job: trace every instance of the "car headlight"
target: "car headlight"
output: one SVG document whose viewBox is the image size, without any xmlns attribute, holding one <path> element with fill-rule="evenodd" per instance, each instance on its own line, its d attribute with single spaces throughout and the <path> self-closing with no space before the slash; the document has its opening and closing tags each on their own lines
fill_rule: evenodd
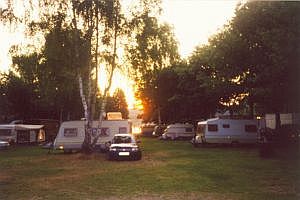
<svg viewBox="0 0 300 200">
<path fill-rule="evenodd" d="M 136 147 L 133 147 L 132 150 L 133 151 L 137 151 L 140 150 Z"/>
<path fill-rule="evenodd" d="M 117 149 L 115 148 L 110 148 L 110 151 L 117 151 Z"/>
</svg>

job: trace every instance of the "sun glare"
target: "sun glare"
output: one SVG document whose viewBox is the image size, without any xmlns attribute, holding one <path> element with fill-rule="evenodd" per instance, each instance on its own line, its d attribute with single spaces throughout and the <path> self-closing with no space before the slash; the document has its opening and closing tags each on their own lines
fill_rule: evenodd
<svg viewBox="0 0 300 200">
<path fill-rule="evenodd" d="M 234 16 L 234 9 L 239 0 L 216 0 L 212 1 L 206 0 L 162 0 L 163 4 L 163 11 L 162 20 L 167 22 L 174 26 L 174 32 L 179 44 L 179 50 L 182 57 L 185 58 L 191 54 L 193 50 L 197 45 L 206 43 L 210 35 L 216 33 L 218 29 L 221 29 L 224 24 Z M 0 53 L 0 72 L 7 72 L 11 63 L 11 59 L 9 53 L 9 49 L 11 45 L 24 43 L 23 33 L 10 32 L 8 29 L 0 25 L 0 42 L 1 46 Z M 112 82 L 112 86 L 110 90 L 111 95 L 117 88 L 122 89 L 125 94 L 129 109 L 135 108 L 142 110 L 143 108 L 142 104 L 139 100 L 135 98 L 134 91 L 134 82 L 118 69 L 114 75 Z M 103 91 L 106 84 L 106 73 L 103 66 L 99 72 L 99 78 L 98 83 L 101 90 Z M 121 0 L 127 8 L 128 6 L 138 1 Z M 4 7 L 5 4 L 0 3 L 0 7 Z"/>
<path fill-rule="evenodd" d="M 127 105 L 128 103 L 128 108 L 131 109 L 135 108 L 135 107 L 137 100 L 135 99 L 134 90 L 134 82 L 131 80 L 119 70 L 116 70 L 114 73 L 112 81 L 112 84 L 109 92 L 112 95 L 116 89 L 120 88 L 124 93 L 126 97 Z M 104 66 L 101 66 L 98 75 L 98 84 L 101 91 L 105 91 L 104 90 L 108 83 L 107 82 L 107 74 Z"/>
</svg>

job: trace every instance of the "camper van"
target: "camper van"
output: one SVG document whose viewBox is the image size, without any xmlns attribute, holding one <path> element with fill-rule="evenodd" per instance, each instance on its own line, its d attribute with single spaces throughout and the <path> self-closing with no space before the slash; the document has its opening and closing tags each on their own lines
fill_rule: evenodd
<svg viewBox="0 0 300 200">
<path fill-rule="evenodd" d="M 173 140 L 178 139 L 190 139 L 194 137 L 195 135 L 194 128 L 192 124 L 175 123 L 177 124 L 172 124 L 168 126 L 167 127 L 161 137 L 163 139 L 169 139 Z"/>
<path fill-rule="evenodd" d="M 221 143 L 226 144 L 245 143 L 252 144 L 258 142 L 258 120 L 246 119 L 230 119 L 212 118 L 214 119 L 209 119 L 205 121 L 198 122 L 197 126 L 196 135 L 195 139 L 193 141 L 195 145 L 199 144 L 212 143 Z"/>
<path fill-rule="evenodd" d="M 24 144 L 37 143 L 44 142 L 45 140 L 45 133 L 43 129 L 43 125 L 37 125 L 21 124 L 17 124 L 11 123 L 13 124 L 6 124 L 0 125 L 0 140 L 6 141 L 10 143 Z"/>
<path fill-rule="evenodd" d="M 85 121 L 66 121 L 61 124 L 60 128 L 53 145 L 54 149 L 58 149 L 63 150 L 66 152 L 76 151 L 81 149 L 84 140 L 85 134 L 84 125 Z M 99 121 L 92 121 L 92 140 L 96 135 L 100 134 L 100 136 L 96 145 L 96 146 L 102 150 L 106 149 L 113 138 L 115 134 L 120 134 L 118 133 L 124 134 L 131 133 L 131 122 L 128 120 L 103 120 L 100 128 L 98 129 Z"/>
</svg>

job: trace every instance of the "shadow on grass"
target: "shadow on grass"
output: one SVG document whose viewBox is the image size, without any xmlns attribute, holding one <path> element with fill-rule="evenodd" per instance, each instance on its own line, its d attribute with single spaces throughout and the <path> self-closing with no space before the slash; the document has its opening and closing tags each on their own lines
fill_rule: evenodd
<svg viewBox="0 0 300 200">
<path fill-rule="evenodd" d="M 284 144 L 286 143 L 279 144 L 267 143 L 265 144 L 261 144 L 259 150 L 259 154 L 261 158 L 270 159 L 290 160 L 300 160 L 300 151 L 299 144 Z"/>
<path fill-rule="evenodd" d="M 259 145 L 257 144 L 242 144 L 238 143 L 230 144 L 221 144 L 211 143 L 208 143 L 204 144 L 199 144 L 196 146 L 194 147 L 201 148 L 216 148 L 233 149 L 252 149 L 259 148 Z"/>
</svg>

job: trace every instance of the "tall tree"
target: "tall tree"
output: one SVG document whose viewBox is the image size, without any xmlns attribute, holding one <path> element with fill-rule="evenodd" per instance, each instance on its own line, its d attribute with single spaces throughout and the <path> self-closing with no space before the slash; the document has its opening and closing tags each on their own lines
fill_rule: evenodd
<svg viewBox="0 0 300 200">
<path fill-rule="evenodd" d="M 177 44 L 172 29 L 168 24 L 159 22 L 158 18 L 157 18 L 161 11 L 159 0 L 141 0 L 139 8 L 142 7 L 138 13 L 136 11 L 131 22 L 132 37 L 133 41 L 128 46 L 128 58 L 131 64 L 138 87 L 138 95 L 142 100 L 145 108 L 149 108 L 151 107 L 157 111 L 158 115 L 158 122 L 161 123 L 160 114 L 160 105 L 158 99 L 158 90 L 160 87 L 157 82 L 158 74 L 162 69 L 170 65 L 179 59 Z"/>
<path fill-rule="evenodd" d="M 74 55 L 73 34 L 70 28 L 64 26 L 65 15 L 59 14 L 49 19 L 48 24 L 46 29 L 45 42 L 39 53 L 33 53 L 29 55 L 23 54 L 20 55 L 18 51 L 11 51 L 13 54 L 13 58 L 14 70 L 18 72 L 27 82 L 35 86 L 35 90 L 39 92 L 38 106 L 36 106 L 36 117 L 47 118 L 53 118 L 63 120 L 77 119 L 82 117 L 79 98 L 78 87 L 74 82 L 76 82 L 76 71 L 73 66 L 74 61 Z M 87 50 L 86 46 L 82 45 L 80 49 L 80 58 L 76 62 L 82 65 L 87 62 Z M 40 23 L 34 25 L 40 27 L 45 25 Z M 84 45 L 84 38 L 80 38 L 80 42 Z"/>
<path fill-rule="evenodd" d="M 263 2 L 252 1 L 239 5 L 236 10 L 236 15 L 230 23 L 220 32 L 210 38 L 208 45 L 198 47 L 189 61 L 199 73 L 212 90 L 216 91 L 220 102 L 226 105 L 231 109 L 240 108 L 239 105 L 247 106 L 249 114 L 253 116 L 255 108 L 261 107 L 261 110 L 256 109 L 259 115 L 268 112 L 294 112 L 300 109 L 299 100 L 299 79 L 295 78 L 299 75 L 299 60 L 297 56 L 300 50 L 299 46 L 300 15 L 299 17 L 300 4 L 297 2 Z"/>
<path fill-rule="evenodd" d="M 293 112 L 300 110 L 300 98 L 299 83 L 300 65 L 300 61 L 298 57 L 300 53 L 300 2 L 250 2 L 243 5 L 237 10 L 236 15 L 231 24 L 233 31 L 237 32 L 242 39 L 248 44 L 248 56 L 245 57 L 244 64 L 239 66 L 244 72 L 248 72 L 243 81 L 249 93 L 249 101 L 262 105 L 265 108 L 263 112 Z"/>
<path fill-rule="evenodd" d="M 102 113 L 105 106 L 105 100 L 111 85 L 113 73 L 117 67 L 117 48 L 119 36 L 122 35 L 123 19 L 121 12 L 121 5 L 119 0 L 74 0 L 70 1 L 64 0 L 54 1 L 44 0 L 37 3 L 29 0 L 29 5 L 25 1 L 21 1 L 24 5 L 24 13 L 15 18 L 16 8 L 14 2 L 8 1 L 7 9 L 1 10 L 1 20 L 5 22 L 7 18 L 10 23 L 13 19 L 17 19 L 15 24 L 22 23 L 26 26 L 30 27 L 31 33 L 44 32 L 32 25 L 32 22 L 38 22 L 43 25 L 47 26 L 48 17 L 54 16 L 58 13 L 66 13 L 66 17 L 64 21 L 64 26 L 71 28 L 71 34 L 73 50 L 71 60 L 69 60 L 73 65 L 74 70 L 78 79 L 78 83 L 86 120 L 85 128 L 86 136 L 83 144 L 83 148 L 86 152 L 90 152 L 93 146 L 97 141 L 100 134 L 91 141 L 91 126 L 97 88 L 97 82 L 99 63 L 106 63 L 108 74 L 108 83 L 103 93 L 104 102 L 103 100 Z M 86 48 L 86 53 L 87 59 L 80 63 L 81 51 L 82 47 Z M 38 16 L 33 16 L 33 10 L 38 11 Z M 100 113 L 99 125 L 101 128 L 102 115 Z M 99 49 L 100 44 L 102 51 Z"/>
</svg>

